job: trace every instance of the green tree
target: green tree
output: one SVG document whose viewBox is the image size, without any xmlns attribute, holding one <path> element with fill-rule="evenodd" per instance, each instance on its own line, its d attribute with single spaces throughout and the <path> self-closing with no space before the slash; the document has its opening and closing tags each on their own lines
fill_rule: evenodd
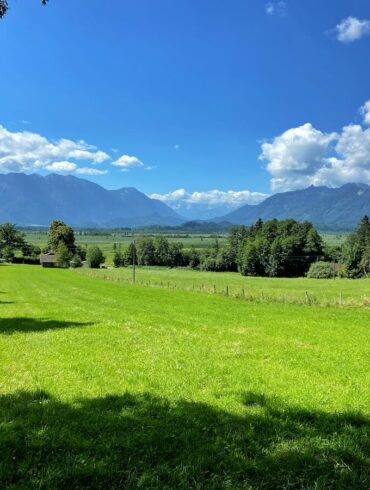
<svg viewBox="0 0 370 490">
<path fill-rule="evenodd" d="M 264 223 L 259 219 L 250 229 L 239 248 L 237 258 L 238 268 L 243 275 L 257 275 L 275 277 L 293 277 L 305 275 L 311 263 L 324 254 L 322 239 L 318 233 L 309 222 L 300 223 L 291 219 L 280 221 L 275 219 Z"/>
<path fill-rule="evenodd" d="M 170 267 L 176 267 L 183 266 L 184 264 L 183 244 L 180 242 L 174 242 L 169 245 L 169 255 L 167 265 Z"/>
<path fill-rule="evenodd" d="M 59 220 L 54 220 L 50 225 L 48 235 L 48 246 L 50 250 L 55 252 L 60 242 L 63 242 L 71 254 L 74 254 L 76 251 L 74 231 L 70 226 Z"/>
<path fill-rule="evenodd" d="M 200 257 L 198 252 L 193 245 L 188 252 L 186 254 L 186 261 L 188 266 L 194 269 L 198 268 L 200 264 Z"/>
<path fill-rule="evenodd" d="M 7 262 L 12 262 L 14 258 L 14 250 L 10 247 L 6 245 L 6 246 L 3 247 L 2 252 L 2 258 Z"/>
<path fill-rule="evenodd" d="M 156 237 L 154 241 L 155 253 L 155 261 L 157 265 L 164 266 L 168 265 L 171 260 L 170 253 L 170 245 L 168 239 L 165 237 L 160 235 Z"/>
<path fill-rule="evenodd" d="M 56 264 L 58 267 L 65 268 L 69 267 L 69 265 L 71 258 L 71 254 L 67 247 L 63 241 L 60 241 L 55 251 L 55 256 Z"/>
<path fill-rule="evenodd" d="M 22 250 L 26 243 L 24 239 L 24 235 L 18 231 L 16 229 L 15 225 L 11 223 L 7 223 L 0 225 L 0 255 L 6 260 L 11 260 L 14 256 L 14 252 L 17 250 Z"/>
<path fill-rule="evenodd" d="M 136 244 L 136 249 L 138 264 L 141 265 L 155 265 L 155 248 L 154 243 L 152 238 L 144 236 L 142 236 L 137 239 Z"/>
<path fill-rule="evenodd" d="M 100 248 L 97 246 L 92 246 L 88 248 L 87 253 L 87 261 L 90 268 L 99 268 L 101 264 L 105 263 L 105 257 L 102 252 Z"/>
<path fill-rule="evenodd" d="M 80 255 L 79 255 L 76 253 L 72 258 L 70 262 L 70 266 L 73 268 L 77 268 L 82 266 L 82 261 Z"/>
<path fill-rule="evenodd" d="M 370 272 L 370 221 L 368 216 L 364 216 L 357 229 L 347 240 L 344 247 L 344 258 L 348 276 L 352 278 L 360 277 L 366 275 Z"/>
<path fill-rule="evenodd" d="M 121 252 L 116 250 L 114 254 L 113 261 L 114 267 L 118 268 L 119 267 L 123 266 L 124 262 L 124 260 L 123 256 Z"/>
<path fill-rule="evenodd" d="M 132 241 L 123 253 L 123 265 L 126 267 L 132 266 L 135 258 L 135 265 L 137 265 L 138 264 L 136 251 L 136 247 Z"/>
<path fill-rule="evenodd" d="M 27 262 L 33 263 L 37 263 L 38 262 L 41 251 L 40 247 L 29 244 L 25 242 L 22 248 L 22 253 L 23 259 Z"/>
</svg>

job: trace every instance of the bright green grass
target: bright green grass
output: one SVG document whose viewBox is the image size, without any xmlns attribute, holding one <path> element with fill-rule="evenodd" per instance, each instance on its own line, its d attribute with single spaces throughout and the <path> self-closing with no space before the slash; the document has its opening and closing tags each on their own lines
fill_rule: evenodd
<svg viewBox="0 0 370 490">
<path fill-rule="evenodd" d="M 177 289 L 195 290 L 210 293 L 225 294 L 228 290 L 228 295 L 256 302 L 303 303 L 322 305 L 363 306 L 370 306 L 370 279 L 353 280 L 347 279 L 323 280 L 303 278 L 270 278 L 244 277 L 238 273 L 201 272 L 184 268 L 140 267 L 136 269 L 136 278 L 139 285 Z M 81 269 L 77 273 L 89 276 L 97 277 L 115 282 L 132 283 L 132 268 L 120 268 L 118 269 L 101 270 Z"/>
<path fill-rule="evenodd" d="M 370 331 L 370 312 L 363 309 L 345 309 L 243 302 L 235 299 L 183 291 L 140 287 L 89 278 L 70 270 L 49 270 L 31 266 L 1 266 L 0 276 L 0 488 L 215 488 L 271 488 L 344 488 L 360 489 L 369 487 Z"/>
</svg>

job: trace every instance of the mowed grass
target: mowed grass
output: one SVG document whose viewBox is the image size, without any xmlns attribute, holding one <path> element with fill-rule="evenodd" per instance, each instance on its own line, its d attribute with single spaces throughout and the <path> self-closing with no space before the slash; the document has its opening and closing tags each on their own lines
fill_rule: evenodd
<svg viewBox="0 0 370 490">
<path fill-rule="evenodd" d="M 370 278 L 356 280 L 344 279 L 323 280 L 303 278 L 274 278 L 244 277 L 238 273 L 205 272 L 183 268 L 145 267 L 136 267 L 136 280 L 139 285 L 172 289 L 181 289 L 201 292 L 210 294 L 227 295 L 254 302 L 268 302 L 306 304 L 329 306 L 352 306 L 370 307 Z M 132 267 L 127 268 L 109 269 L 103 270 L 79 269 L 78 273 L 84 275 L 117 282 L 132 283 L 133 278 Z"/>
<path fill-rule="evenodd" d="M 369 487 L 370 449 L 370 355 L 369 338 L 370 312 L 366 310 L 244 302 L 230 298 L 187 291 L 135 286 L 87 277 L 70 270 L 49 270 L 31 266 L 0 266 L 0 488 L 246 488 L 344 488 L 360 489 Z"/>
</svg>

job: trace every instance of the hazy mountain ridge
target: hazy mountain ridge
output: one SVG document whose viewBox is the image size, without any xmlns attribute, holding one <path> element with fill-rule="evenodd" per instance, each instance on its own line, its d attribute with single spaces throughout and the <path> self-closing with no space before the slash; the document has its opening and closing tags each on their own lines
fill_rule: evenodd
<svg viewBox="0 0 370 490">
<path fill-rule="evenodd" d="M 370 216 L 370 186 L 366 184 L 353 184 L 349 183 L 337 188 L 331 188 L 323 186 L 319 187 L 312 186 L 305 189 L 276 194 L 257 205 L 246 205 L 213 221 L 227 221 L 232 223 L 249 225 L 253 223 L 259 218 L 263 220 L 293 218 L 299 221 L 308 220 L 321 229 L 352 230 L 366 213 Z"/>
<path fill-rule="evenodd" d="M 47 225 L 54 219 L 61 219 L 73 225 L 81 227 L 105 227 L 116 228 L 120 227 L 173 226 L 183 225 L 187 220 L 166 204 L 159 200 L 150 198 L 136 189 L 131 187 L 114 190 L 107 190 L 91 181 L 71 176 L 51 174 L 44 177 L 37 174 L 10 173 L 0 175 L 0 222 L 10 221 L 22 226 L 39 225 Z M 300 221 L 307 220 L 322 230 L 352 230 L 365 214 L 370 215 L 370 186 L 366 184 L 346 184 L 339 188 L 317 187 L 312 186 L 306 189 L 276 194 L 256 205 L 245 205 L 221 217 L 207 221 L 195 220 L 189 222 L 188 229 L 197 228 L 211 229 L 225 228 L 227 223 L 250 225 L 260 218 L 264 221 L 275 218 L 280 219 L 293 218 Z"/>
<path fill-rule="evenodd" d="M 0 176 L 0 222 L 10 221 L 20 225 L 47 225 L 55 218 L 61 219 L 73 225 L 95 227 L 154 225 L 152 224 L 172 225 L 181 224 L 185 220 L 168 206 L 160 201 L 148 197 L 134 188 L 124 188 L 110 191 L 90 181 L 72 176 L 63 176 L 55 174 L 51 174 L 44 177 L 37 174 L 8 173 Z"/>
</svg>

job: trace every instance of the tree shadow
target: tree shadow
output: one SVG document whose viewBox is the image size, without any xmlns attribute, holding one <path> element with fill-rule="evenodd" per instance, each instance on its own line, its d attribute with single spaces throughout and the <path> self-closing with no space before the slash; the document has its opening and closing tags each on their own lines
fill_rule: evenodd
<svg viewBox="0 0 370 490">
<path fill-rule="evenodd" d="M 137 395 L 107 396 L 103 398 L 78 400 L 71 404 L 63 403 L 44 392 L 20 392 L 0 397 L 0 487 L 25 488 L 185 488 L 246 488 L 282 489 L 287 488 L 369 488 L 369 419 L 357 414 L 333 414 L 290 407 L 255 394 L 245 396 L 242 415 L 234 415 L 207 405 L 183 400 L 176 403 L 147 394 Z"/>
<path fill-rule="evenodd" d="M 0 335 L 10 335 L 21 332 L 24 333 L 39 332 L 49 330 L 70 328 L 73 327 L 78 327 L 92 325 L 92 322 L 83 322 L 61 321 L 22 317 L 17 318 L 4 318 L 0 319 Z"/>
</svg>

